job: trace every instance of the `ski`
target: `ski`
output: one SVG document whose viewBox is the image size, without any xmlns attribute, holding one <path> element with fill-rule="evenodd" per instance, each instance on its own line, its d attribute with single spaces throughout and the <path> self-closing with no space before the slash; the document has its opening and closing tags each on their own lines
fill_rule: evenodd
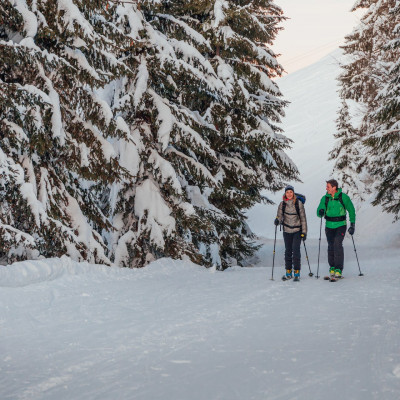
<svg viewBox="0 0 400 400">
<path fill-rule="evenodd" d="M 287 278 L 286 275 L 283 275 L 282 278 L 283 281 L 286 281 L 291 279 L 293 278 Z"/>
<path fill-rule="evenodd" d="M 294 277 L 293 281 L 295 282 L 299 282 L 300 280 L 300 278 L 298 277 Z"/>
<path fill-rule="evenodd" d="M 336 277 L 326 276 L 322 279 L 332 282 L 335 282 L 339 280 L 343 279 L 343 276 L 338 278 Z"/>
</svg>

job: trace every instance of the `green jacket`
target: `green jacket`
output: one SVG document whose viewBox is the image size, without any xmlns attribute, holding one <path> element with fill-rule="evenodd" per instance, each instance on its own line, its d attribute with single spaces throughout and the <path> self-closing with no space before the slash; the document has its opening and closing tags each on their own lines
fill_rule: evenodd
<svg viewBox="0 0 400 400">
<path fill-rule="evenodd" d="M 317 211 L 317 216 L 321 218 L 319 214 L 319 210 L 324 209 L 325 211 L 325 215 L 329 217 L 335 217 L 346 216 L 346 210 L 349 214 L 349 218 L 351 223 L 355 223 L 356 215 L 354 206 L 352 202 L 347 194 L 343 193 L 341 188 L 338 189 L 333 198 L 330 194 L 326 193 L 326 195 L 322 197 L 319 205 Z M 326 221 L 326 227 L 329 228 L 334 229 L 347 224 L 346 220 L 334 222 L 335 221 Z M 340 193 L 342 193 L 342 199 L 345 209 L 338 198 Z M 325 209 L 326 199 L 327 198 L 329 199 L 327 209 Z"/>
</svg>

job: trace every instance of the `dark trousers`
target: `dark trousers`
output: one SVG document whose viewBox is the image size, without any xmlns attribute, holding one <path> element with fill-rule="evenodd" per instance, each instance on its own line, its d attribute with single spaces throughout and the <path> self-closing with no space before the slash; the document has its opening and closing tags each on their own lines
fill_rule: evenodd
<svg viewBox="0 0 400 400">
<path fill-rule="evenodd" d="M 301 256 L 300 252 L 301 236 L 301 231 L 292 233 L 283 232 L 284 241 L 285 245 L 285 265 L 286 269 L 292 269 L 292 266 L 296 270 L 301 270 Z"/>
<path fill-rule="evenodd" d="M 325 229 L 326 236 L 328 244 L 328 262 L 330 267 L 333 268 L 343 270 L 344 258 L 343 242 L 345 235 L 347 226 L 345 225 L 334 229 L 326 228 Z"/>
</svg>

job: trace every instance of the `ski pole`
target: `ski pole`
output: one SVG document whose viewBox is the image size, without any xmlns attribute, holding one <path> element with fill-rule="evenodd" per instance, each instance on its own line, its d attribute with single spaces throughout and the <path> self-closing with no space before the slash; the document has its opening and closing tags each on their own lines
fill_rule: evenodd
<svg viewBox="0 0 400 400">
<path fill-rule="evenodd" d="M 275 234 L 274 243 L 273 258 L 273 262 L 272 271 L 271 280 L 274 280 L 273 276 L 274 268 L 275 252 L 276 239 L 277 231 L 277 224 L 275 227 Z"/>
<path fill-rule="evenodd" d="M 361 271 L 359 262 L 357 253 L 354 240 L 353 235 L 351 235 L 353 243 L 354 249 L 356 256 L 357 261 L 360 274 L 359 275 L 359 276 L 363 276 L 364 275 Z"/>
<path fill-rule="evenodd" d="M 321 216 L 320 230 L 319 243 L 318 260 L 317 273 L 316 277 L 318 280 L 319 276 L 319 266 L 320 254 L 321 238 L 322 222 L 322 218 Z"/>
<path fill-rule="evenodd" d="M 314 274 L 311 271 L 310 264 L 306 248 L 305 241 L 303 241 L 304 246 L 306 255 L 306 258 L 308 263 L 309 269 L 310 273 L 309 271 L 309 275 L 311 278 Z"/>
</svg>

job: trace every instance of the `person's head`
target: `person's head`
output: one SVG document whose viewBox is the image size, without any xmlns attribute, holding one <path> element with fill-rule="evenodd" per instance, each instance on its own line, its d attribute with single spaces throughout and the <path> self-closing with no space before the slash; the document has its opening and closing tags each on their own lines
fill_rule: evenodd
<svg viewBox="0 0 400 400">
<path fill-rule="evenodd" d="M 326 182 L 326 190 L 332 197 L 337 192 L 338 188 L 338 183 L 335 179 L 331 179 L 327 181 Z"/>
<path fill-rule="evenodd" d="M 288 200 L 292 200 L 294 197 L 294 187 L 290 185 L 288 185 L 287 187 L 286 185 L 285 192 L 285 196 Z"/>
</svg>

